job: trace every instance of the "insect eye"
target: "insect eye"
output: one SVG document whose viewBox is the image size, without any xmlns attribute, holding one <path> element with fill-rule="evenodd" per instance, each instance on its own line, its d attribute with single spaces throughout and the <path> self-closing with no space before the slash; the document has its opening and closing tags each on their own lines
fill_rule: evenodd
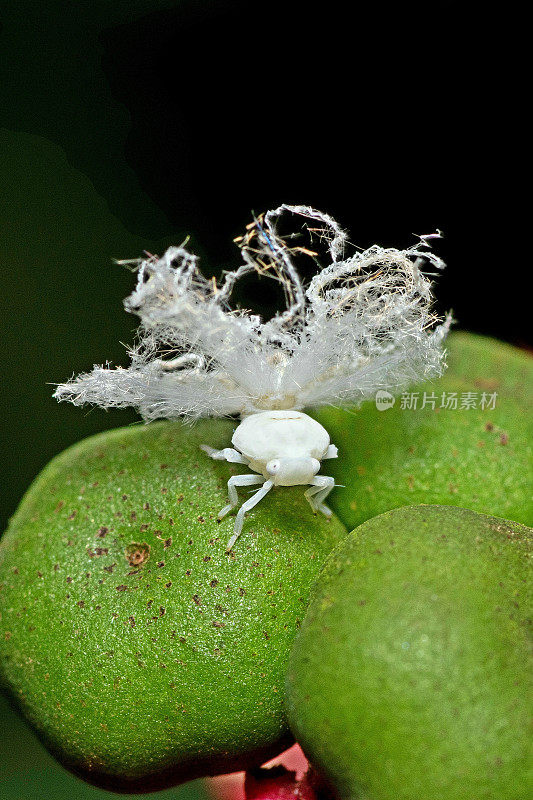
<svg viewBox="0 0 533 800">
<path fill-rule="evenodd" d="M 269 474 L 275 474 L 279 471 L 280 465 L 280 461 L 278 460 L 272 460 L 267 463 L 266 468 L 266 469 Z"/>
</svg>

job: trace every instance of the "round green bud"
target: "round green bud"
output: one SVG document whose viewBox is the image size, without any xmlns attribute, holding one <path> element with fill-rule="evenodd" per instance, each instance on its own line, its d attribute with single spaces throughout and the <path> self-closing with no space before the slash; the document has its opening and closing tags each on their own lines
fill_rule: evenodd
<svg viewBox="0 0 533 800">
<path fill-rule="evenodd" d="M 328 559 L 314 590 L 309 609 L 292 649 L 287 680 L 287 708 L 292 729 L 307 756 L 335 786 L 341 800 L 524 800 L 531 798 L 531 745 L 529 719 L 533 691 L 528 628 L 531 618 L 531 574 L 529 564 L 533 531 L 519 524 L 453 507 L 420 506 L 397 509 L 369 520 L 347 537 Z"/>
<path fill-rule="evenodd" d="M 313 515 L 300 487 L 275 489 L 246 518 L 243 532 L 230 554 L 224 552 L 234 524 L 232 515 L 217 523 L 217 513 L 227 501 L 227 479 L 247 468 L 211 460 L 198 446 L 203 443 L 219 448 L 229 445 L 234 424 L 220 419 L 186 427 L 179 423 L 159 423 L 116 430 L 85 440 L 54 459 L 30 487 L 0 544 L 0 677 L 23 713 L 51 751 L 70 770 L 96 784 L 119 791 L 148 791 L 199 776 L 241 769 L 275 755 L 291 741 L 283 705 L 283 683 L 290 646 L 305 612 L 310 588 L 331 548 L 346 534 L 340 522 Z"/>
</svg>

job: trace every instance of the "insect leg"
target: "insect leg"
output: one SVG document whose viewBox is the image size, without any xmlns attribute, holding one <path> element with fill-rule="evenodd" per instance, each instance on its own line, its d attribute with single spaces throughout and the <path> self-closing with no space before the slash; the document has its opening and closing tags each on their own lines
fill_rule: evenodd
<svg viewBox="0 0 533 800">
<path fill-rule="evenodd" d="M 335 482 L 333 477 L 319 475 L 313 478 L 310 488 L 305 491 L 304 495 L 312 507 L 313 511 L 320 511 L 325 515 L 329 517 L 332 513 L 330 509 L 322 502 L 334 487 Z"/>
<path fill-rule="evenodd" d="M 218 519 L 220 520 L 238 504 L 238 498 L 236 486 L 246 486 L 264 482 L 264 477 L 258 474 L 234 475 L 228 481 L 228 486 L 229 504 L 222 508 L 218 514 Z"/>
<path fill-rule="evenodd" d="M 232 448 L 225 448 L 221 450 L 217 450 L 207 445 L 200 445 L 200 448 L 206 452 L 210 457 L 216 460 L 225 460 L 232 463 L 239 463 L 248 465 L 248 460 L 236 450 Z"/>
<path fill-rule="evenodd" d="M 229 541 L 226 549 L 226 553 L 230 551 L 241 533 L 245 514 L 250 510 L 269 492 L 273 485 L 273 481 L 269 480 L 266 480 L 261 488 L 248 500 L 242 505 L 237 514 L 234 529 L 234 534 Z"/>
<path fill-rule="evenodd" d="M 322 458 L 322 460 L 327 459 L 337 458 L 338 456 L 338 449 L 335 445 L 331 444 L 330 444 L 325 454 Z"/>
</svg>

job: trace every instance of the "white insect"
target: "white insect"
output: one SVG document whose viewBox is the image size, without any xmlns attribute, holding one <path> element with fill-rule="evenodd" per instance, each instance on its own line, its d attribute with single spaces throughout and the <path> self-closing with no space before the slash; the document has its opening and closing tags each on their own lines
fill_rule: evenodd
<svg viewBox="0 0 533 800">
<path fill-rule="evenodd" d="M 233 535 L 229 541 L 226 550 L 230 551 L 242 531 L 244 516 L 251 509 L 275 486 L 311 485 L 304 493 L 314 512 L 320 511 L 328 517 L 333 513 L 323 502 L 334 486 L 334 478 L 317 475 L 323 459 L 337 458 L 337 448 L 330 443 L 330 437 L 322 425 L 304 413 L 293 410 L 274 410 L 256 413 L 246 417 L 237 428 L 231 440 L 236 449 L 228 448 L 217 450 L 203 444 L 202 449 L 215 459 L 247 465 L 257 474 L 233 475 L 228 482 L 229 504 L 222 508 L 218 515 L 219 521 L 239 503 L 235 486 L 248 486 L 261 483 L 262 487 L 241 506 L 237 514 Z"/>
<path fill-rule="evenodd" d="M 261 488 L 239 508 L 229 550 L 242 531 L 244 515 L 274 486 L 310 485 L 305 494 L 313 509 L 331 514 L 323 502 L 335 484 L 332 478 L 318 475 L 321 461 L 338 455 L 324 428 L 300 410 L 328 404 L 357 406 L 380 391 L 397 392 L 409 385 L 438 376 L 444 368 L 443 342 L 452 320 L 449 316 L 441 325 L 432 310 L 431 282 L 420 270 L 426 262 L 440 269 L 444 263 L 429 251 L 429 240 L 438 234 L 419 237 L 420 241 L 407 251 L 375 246 L 344 258 L 346 235 L 331 217 L 310 207 L 284 205 L 254 219 L 238 242 L 244 262 L 236 271 L 223 273 L 222 283 L 206 279 L 198 270 L 197 259 L 182 246 L 169 248 L 161 258 L 151 256 L 131 262 L 138 271 L 137 287 L 125 302 L 125 309 L 141 317 L 138 342 L 129 352 L 131 363 L 128 368 L 94 367 L 93 371 L 57 387 L 54 397 L 77 404 L 92 403 L 107 407 L 135 406 L 145 420 L 240 415 L 242 420 L 233 437 L 234 447 L 217 451 L 207 445 L 203 448 L 211 457 L 248 465 L 254 474 L 233 476 L 228 483 L 230 503 L 219 512 L 221 519 L 238 504 L 236 486 L 262 484 Z M 277 220 L 285 212 L 319 224 L 306 231 L 327 240 L 330 261 L 305 287 L 294 265 L 294 254 L 317 255 L 304 247 L 291 246 L 276 231 Z M 287 307 L 267 321 L 242 309 L 230 310 L 229 300 L 236 281 L 251 272 L 278 280 L 284 289 Z"/>
</svg>

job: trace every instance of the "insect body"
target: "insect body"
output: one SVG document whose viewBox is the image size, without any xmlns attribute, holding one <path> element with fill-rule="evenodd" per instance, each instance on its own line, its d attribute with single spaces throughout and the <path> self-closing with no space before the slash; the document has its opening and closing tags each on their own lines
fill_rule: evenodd
<svg viewBox="0 0 533 800">
<path fill-rule="evenodd" d="M 322 425 L 304 413 L 293 410 L 272 410 L 252 414 L 245 417 L 234 433 L 231 441 L 235 447 L 216 450 L 206 444 L 201 447 L 211 458 L 248 465 L 255 473 L 232 476 L 228 482 L 229 503 L 217 514 L 220 520 L 238 504 L 237 487 L 263 484 L 254 495 L 241 506 L 237 514 L 233 534 L 225 550 L 230 551 L 241 533 L 245 514 L 250 510 L 275 486 L 310 485 L 304 494 L 315 512 L 320 511 L 329 517 L 332 512 L 323 502 L 335 485 L 332 477 L 318 475 L 322 460 L 337 457 L 337 448 L 330 443 L 330 437 Z"/>
<path fill-rule="evenodd" d="M 330 216 L 307 206 L 281 206 L 255 218 L 237 240 L 243 261 L 234 271 L 224 271 L 219 281 L 202 276 L 196 258 L 182 246 L 169 248 L 161 257 L 149 255 L 135 263 L 138 271 L 137 286 L 125 301 L 126 310 L 139 316 L 141 322 L 137 342 L 129 351 L 131 362 L 128 367 L 99 366 L 57 387 L 54 397 L 80 405 L 90 403 L 108 408 L 134 406 L 145 420 L 214 417 L 241 417 L 233 438 L 233 447 L 217 451 L 206 445 L 203 449 L 213 458 L 247 465 L 253 473 L 233 476 L 228 482 L 229 502 L 218 514 L 221 519 L 238 505 L 237 486 L 261 486 L 238 510 L 230 549 L 242 530 L 244 516 L 275 486 L 308 485 L 305 495 L 314 510 L 330 514 L 323 502 L 333 487 L 333 478 L 319 475 L 321 461 L 338 455 L 324 428 L 300 409 L 331 405 L 352 407 L 387 393 L 391 396 L 410 385 L 439 376 L 445 367 L 444 340 L 452 320 L 449 315 L 441 325 L 433 309 L 432 283 L 421 270 L 424 265 L 440 268 L 444 263 L 428 249 L 433 235 L 419 237 L 420 241 L 406 250 L 376 246 L 346 254 L 347 235 Z M 268 320 L 241 308 L 231 308 L 230 300 L 237 281 L 250 274 L 276 280 L 283 290 L 285 305 Z M 291 243 L 296 232 L 283 237 L 276 231 L 280 216 L 287 214 L 304 222 L 304 232 L 321 241 L 322 254 Z M 317 272 L 305 283 L 294 264 L 294 255 L 318 257 Z"/>
</svg>

